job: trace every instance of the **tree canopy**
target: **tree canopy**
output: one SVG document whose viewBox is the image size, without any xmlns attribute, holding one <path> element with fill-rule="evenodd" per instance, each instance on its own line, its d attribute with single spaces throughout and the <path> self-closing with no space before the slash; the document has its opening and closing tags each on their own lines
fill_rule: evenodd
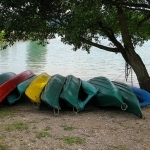
<svg viewBox="0 0 150 150">
<path fill-rule="evenodd" d="M 149 28 L 150 20 L 149 22 L 150 14 L 149 10 L 150 8 L 149 1 L 141 0 L 127 0 L 123 1 L 111 0 L 106 1 L 104 0 L 91 0 L 87 1 L 79 0 L 70 0 L 66 1 L 60 0 L 55 1 L 55 0 L 46 1 L 38 0 L 25 0 L 21 1 L 17 0 L 2 0 L 0 3 L 0 19 L 1 21 L 0 26 L 0 30 L 5 32 L 5 39 L 11 44 L 18 40 L 25 40 L 29 39 L 38 40 L 44 40 L 47 36 L 52 37 L 55 33 L 59 33 L 62 37 L 62 41 L 69 44 L 74 44 L 75 49 L 81 48 L 88 50 L 91 44 L 100 48 L 104 49 L 104 46 L 100 47 L 100 42 L 97 37 L 102 36 L 109 39 L 114 41 L 112 45 L 114 45 L 115 39 L 120 35 L 120 31 L 117 14 L 117 7 L 122 7 L 126 16 L 128 23 L 129 33 L 133 42 L 134 46 L 142 44 L 144 41 L 149 39 L 150 32 Z M 106 50 L 118 51 L 115 49 L 110 49 L 105 47 Z M 91 39 L 94 39 L 95 43 L 99 43 L 97 44 L 91 43 Z M 86 42 L 88 44 L 82 44 Z"/>
</svg>

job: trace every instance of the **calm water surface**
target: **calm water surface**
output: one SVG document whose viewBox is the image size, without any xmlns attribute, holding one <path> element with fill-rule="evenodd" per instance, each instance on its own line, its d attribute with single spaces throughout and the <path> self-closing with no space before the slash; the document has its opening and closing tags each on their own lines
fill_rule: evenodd
<svg viewBox="0 0 150 150">
<path fill-rule="evenodd" d="M 120 54 L 116 54 L 109 52 L 104 51 L 93 47 L 88 55 L 86 51 L 79 50 L 75 52 L 71 50 L 73 46 L 66 45 L 62 43 L 58 36 L 56 39 L 52 39 L 48 45 L 44 47 L 38 45 L 34 42 L 26 41 L 28 42 L 19 42 L 15 43 L 12 47 L 9 47 L 5 50 L 0 50 L 0 73 L 9 72 L 19 73 L 26 70 L 32 70 L 36 75 L 40 74 L 44 72 L 48 73 L 50 75 L 59 74 L 65 76 L 71 74 L 84 80 L 87 80 L 93 77 L 98 76 L 104 76 L 112 80 L 116 80 L 120 81 L 125 82 L 125 64 L 124 60 Z M 150 41 L 146 43 L 141 47 L 137 47 L 136 50 L 141 56 L 150 74 L 150 65 L 149 52 L 148 52 L 150 45 Z M 133 73 L 132 79 L 134 84 L 138 84 L 135 74 Z M 107 45 L 109 41 L 102 41 Z M 131 82 L 131 77 L 130 75 L 128 82 Z"/>
</svg>

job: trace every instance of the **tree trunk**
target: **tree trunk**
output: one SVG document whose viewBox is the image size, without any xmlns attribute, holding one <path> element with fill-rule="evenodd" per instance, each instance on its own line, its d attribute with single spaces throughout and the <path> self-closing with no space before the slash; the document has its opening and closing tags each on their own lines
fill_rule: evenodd
<svg viewBox="0 0 150 150">
<path fill-rule="evenodd" d="M 126 50 L 126 52 L 133 52 L 131 53 L 126 53 L 122 54 L 127 63 L 131 66 L 135 73 L 137 77 L 138 83 L 139 81 L 140 88 L 141 88 L 149 92 L 150 92 L 150 78 L 146 68 L 142 60 L 138 54 L 133 50 Z"/>
<path fill-rule="evenodd" d="M 135 73 L 139 82 L 140 88 L 141 88 L 150 92 L 150 78 L 146 68 L 142 60 L 138 54 L 136 53 L 133 45 L 132 42 L 129 32 L 127 23 L 125 15 L 123 9 L 121 7 L 117 7 L 117 11 L 118 15 L 120 29 L 124 45 L 124 47 L 121 52 L 123 57 L 124 57 L 125 61 L 131 66 Z"/>
</svg>

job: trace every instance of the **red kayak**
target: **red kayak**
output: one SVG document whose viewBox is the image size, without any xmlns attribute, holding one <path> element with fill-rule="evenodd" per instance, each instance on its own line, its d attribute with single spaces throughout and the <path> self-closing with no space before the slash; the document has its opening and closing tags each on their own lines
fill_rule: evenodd
<svg viewBox="0 0 150 150">
<path fill-rule="evenodd" d="M 4 83 L 0 85 L 0 102 L 13 90 L 17 87 L 17 85 L 26 80 L 36 74 L 34 74 L 34 73 L 28 70 L 29 71 L 25 71 L 17 75 Z"/>
</svg>

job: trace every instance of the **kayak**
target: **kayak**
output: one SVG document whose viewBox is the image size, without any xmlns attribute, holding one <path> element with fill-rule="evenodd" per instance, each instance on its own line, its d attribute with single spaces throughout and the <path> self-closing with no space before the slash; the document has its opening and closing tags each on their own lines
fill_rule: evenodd
<svg viewBox="0 0 150 150">
<path fill-rule="evenodd" d="M 139 102 L 139 101 L 131 89 L 127 84 L 120 82 L 112 81 L 116 86 L 119 90 L 125 103 L 128 105 L 128 109 L 127 107 L 126 111 L 135 115 L 139 117 L 140 118 L 142 118 L 143 117 Z"/>
<path fill-rule="evenodd" d="M 0 85 L 0 101 L 1 103 L 3 99 L 12 91 L 16 88 L 18 84 L 33 76 L 34 74 L 34 73 L 28 70 L 29 71 L 25 71 L 15 76 L 4 83 Z"/>
<path fill-rule="evenodd" d="M 63 89 L 60 96 L 61 100 L 61 104 L 66 107 L 73 107 L 76 112 L 79 112 L 84 109 L 85 105 L 97 94 L 97 89 L 91 84 L 85 81 L 79 79 L 72 75 L 68 75 L 66 79 L 66 81 L 63 87 Z"/>
<path fill-rule="evenodd" d="M 29 98 L 30 98 L 31 101 L 37 103 L 41 103 L 41 99 L 40 96 L 42 92 L 43 89 L 49 80 L 50 80 L 51 76 L 46 73 L 41 73 L 43 74 L 38 75 L 31 83 L 27 88 L 25 92 L 26 96 Z"/>
<path fill-rule="evenodd" d="M 10 79 L 16 76 L 16 74 L 12 72 L 8 72 L 0 74 L 0 85 L 4 83 Z"/>
<path fill-rule="evenodd" d="M 19 100 L 20 100 L 20 99 L 24 93 L 26 89 L 33 80 L 34 79 L 36 78 L 36 75 L 33 75 L 33 76 L 26 80 L 20 83 L 17 87 L 18 88 L 16 88 L 9 94 L 8 94 L 7 98 L 7 102 L 10 106 L 11 105 L 15 103 Z"/>
<path fill-rule="evenodd" d="M 42 101 L 48 105 L 49 106 L 53 108 L 58 110 L 58 112 L 61 108 L 59 102 L 60 98 L 59 98 L 64 84 L 66 79 L 67 78 L 60 75 L 56 74 L 57 75 L 52 76 L 51 80 L 49 80 L 49 81 L 46 85 L 43 91 L 42 92 L 41 97 L 41 101 Z"/>
<path fill-rule="evenodd" d="M 134 94 L 135 94 L 139 101 L 140 106 L 142 107 L 150 105 L 150 93 L 145 90 L 144 90 L 137 87 L 131 86 L 130 87 L 132 90 Z"/>
<path fill-rule="evenodd" d="M 91 100 L 91 103 L 96 106 L 108 107 L 113 106 L 118 107 L 123 109 L 123 110 L 127 108 L 127 106 L 124 102 L 122 98 L 121 94 L 118 89 L 108 78 L 100 76 L 101 77 L 95 77 L 89 80 L 88 82 L 95 86 L 98 90 L 98 92 L 96 96 Z"/>
</svg>

